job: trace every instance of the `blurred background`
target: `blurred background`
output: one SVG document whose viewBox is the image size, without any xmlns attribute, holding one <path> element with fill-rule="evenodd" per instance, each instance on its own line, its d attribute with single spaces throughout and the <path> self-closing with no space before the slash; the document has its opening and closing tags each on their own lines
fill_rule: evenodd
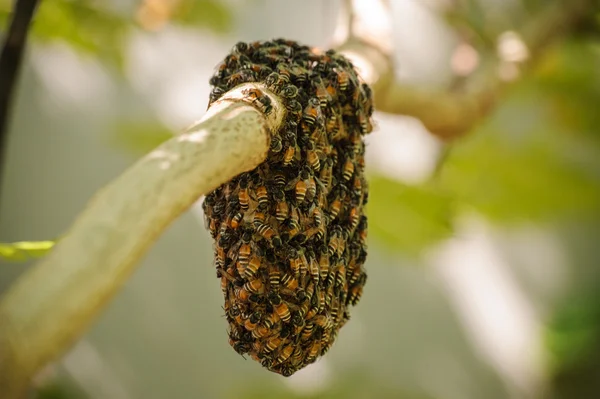
<svg viewBox="0 0 600 399">
<path fill-rule="evenodd" d="M 288 379 L 263 370 L 255 361 L 242 359 L 228 344 L 220 287 L 213 270 L 211 239 L 204 227 L 200 202 L 169 228 L 95 325 L 63 359 L 43 371 L 35 381 L 35 396 L 42 398 L 394 398 L 417 399 L 592 398 L 600 392 L 600 72 L 600 8 L 596 0 L 390 0 L 396 78 L 412 93 L 475 92 L 491 84 L 493 101 L 486 114 L 455 134 L 458 138 L 442 141 L 415 117 L 375 112 L 376 130 L 368 137 L 367 162 L 370 182 L 368 283 L 363 298 L 327 356 Z M 234 43 L 283 37 L 326 48 L 332 41 L 341 1 L 295 0 L 42 0 L 35 18 L 15 100 L 0 202 L 0 242 L 55 239 L 63 233 L 94 192 L 171 134 L 202 116 L 207 106 L 210 74 Z M 31 263 L 1 263 L 0 292 L 4 291 Z M 523 37 L 541 23 L 549 33 L 530 46 Z M 13 1 L 0 0 L 3 33 Z M 552 7 L 559 11 L 554 19 L 541 17 Z"/>
</svg>

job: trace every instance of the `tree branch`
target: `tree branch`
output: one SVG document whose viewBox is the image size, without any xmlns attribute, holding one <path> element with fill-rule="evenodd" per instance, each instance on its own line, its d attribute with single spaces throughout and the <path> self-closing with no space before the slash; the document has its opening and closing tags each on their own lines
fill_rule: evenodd
<svg viewBox="0 0 600 399">
<path fill-rule="evenodd" d="M 10 107 L 11 105 L 15 85 L 18 79 L 18 75 L 27 39 L 27 34 L 29 26 L 38 4 L 38 0 L 16 0 L 10 24 L 3 48 L 0 54 L 0 179 L 3 174 L 6 154 Z"/>
<path fill-rule="evenodd" d="M 283 107 L 277 99 L 261 85 L 249 83 L 237 87 L 211 106 L 204 118 L 181 134 L 169 140 L 144 157 L 96 194 L 65 235 L 48 256 L 23 275 L 8 291 L 0 303 L 0 398 L 18 397 L 30 379 L 39 368 L 59 355 L 81 335 L 129 276 L 140 259 L 169 224 L 194 203 L 199 197 L 241 173 L 253 169 L 265 159 L 270 143 L 270 132 L 277 130 L 283 119 Z M 248 86 L 257 87 L 271 97 L 274 109 L 267 117 L 255 107 L 244 102 L 242 90 Z"/>
<path fill-rule="evenodd" d="M 418 118 L 428 130 L 432 134 L 443 140 L 450 140 L 464 135 L 494 108 L 496 101 L 507 82 L 502 80 L 498 73 L 499 64 L 485 65 L 479 73 L 471 76 L 460 89 L 477 79 L 477 84 L 471 84 L 475 89 L 470 91 L 460 90 L 428 90 L 404 84 L 395 79 L 391 52 L 392 46 L 391 14 L 388 1 L 382 0 L 374 1 L 364 0 L 347 0 L 343 3 L 345 9 L 339 21 L 334 41 L 362 73 L 363 78 L 373 85 L 376 109 L 384 112 L 407 115 Z M 543 11 L 524 27 L 522 35 L 530 53 L 528 65 L 532 65 L 548 44 L 561 37 L 586 17 L 594 0 L 574 0 L 569 2 L 557 1 L 545 7 Z"/>
</svg>

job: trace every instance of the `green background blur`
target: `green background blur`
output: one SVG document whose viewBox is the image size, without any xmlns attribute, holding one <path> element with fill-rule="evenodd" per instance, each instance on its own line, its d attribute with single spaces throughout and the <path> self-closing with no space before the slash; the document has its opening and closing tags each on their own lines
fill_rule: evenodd
<svg viewBox="0 0 600 399">
<path fill-rule="evenodd" d="M 214 274 L 210 237 L 204 228 L 199 204 L 170 227 L 86 336 L 60 361 L 44 370 L 36 380 L 33 396 L 44 398 L 397 398 L 415 399 L 592 398 L 600 393 L 600 7 L 596 1 L 510 0 L 391 0 L 397 77 L 414 88 L 444 91 L 461 81 L 458 48 L 467 42 L 474 54 L 482 61 L 492 60 L 503 33 L 521 31 L 549 6 L 585 5 L 585 17 L 565 34 L 553 38 L 500 94 L 492 113 L 451 145 L 440 143 L 414 118 L 376 113 L 377 130 L 368 138 L 367 162 L 370 183 L 368 283 L 362 300 L 326 357 L 289 379 L 270 373 L 251 360 L 244 360 L 228 346 L 219 283 Z M 340 1 L 296 0 L 174 0 L 136 1 L 42 0 L 34 23 L 14 105 L 0 209 L 0 242 L 57 239 L 95 192 L 143 154 L 205 113 L 211 72 L 235 42 L 283 37 L 325 47 L 333 35 Z M 4 291 L 31 263 L 0 263 L 0 292 Z M 13 2 L 0 0 L 3 32 Z M 161 15 L 152 5 L 169 5 L 173 12 Z"/>
</svg>

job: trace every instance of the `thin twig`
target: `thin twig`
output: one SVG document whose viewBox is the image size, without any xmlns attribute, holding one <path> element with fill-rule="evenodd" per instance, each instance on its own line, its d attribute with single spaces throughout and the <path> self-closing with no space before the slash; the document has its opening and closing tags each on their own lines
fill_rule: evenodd
<svg viewBox="0 0 600 399">
<path fill-rule="evenodd" d="M 39 1 L 37 0 L 16 0 L 16 1 L 10 24 L 3 48 L 0 54 L 0 183 L 3 173 L 8 141 L 8 132 L 10 113 L 14 89 L 17 82 L 24 51 L 26 44 L 28 30 Z"/>
</svg>

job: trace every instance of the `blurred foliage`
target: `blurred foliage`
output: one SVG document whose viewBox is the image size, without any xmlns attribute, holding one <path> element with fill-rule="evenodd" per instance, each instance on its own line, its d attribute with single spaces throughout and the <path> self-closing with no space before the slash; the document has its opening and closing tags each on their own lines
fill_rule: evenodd
<svg viewBox="0 0 600 399">
<path fill-rule="evenodd" d="M 281 398 L 292 399 L 358 399 L 366 398 L 389 399 L 433 399 L 432 397 L 420 392 L 407 392 L 398 388 L 374 379 L 366 369 L 361 372 L 345 372 L 328 387 L 323 389 L 315 389 L 316 393 L 311 393 L 310 390 L 299 389 L 296 392 L 282 385 L 245 386 L 243 392 L 238 389 L 234 390 L 226 397 L 240 399 L 277 399 Z M 306 380 L 306 386 L 315 385 Z"/>
<path fill-rule="evenodd" d="M 110 138 L 111 144 L 118 148 L 124 149 L 130 153 L 140 156 L 149 152 L 165 141 L 172 137 L 174 132 L 166 127 L 159 121 L 146 121 L 142 122 L 124 121 L 119 121 L 111 130 L 112 134 Z"/>
<path fill-rule="evenodd" d="M 139 25 L 135 20 L 136 9 L 118 9 L 111 7 L 105 2 L 89 0 L 42 0 L 38 8 L 30 33 L 34 39 L 44 43 L 56 41 L 62 41 L 83 53 L 101 58 L 106 63 L 121 69 L 124 61 L 124 54 L 127 44 L 127 36 L 135 29 L 139 29 Z M 226 32 L 232 26 L 232 18 L 228 8 L 217 0 L 180 0 L 176 8 L 167 20 L 182 25 L 207 28 L 219 33 Z M 12 8 L 12 1 L 0 0 L 0 24 L 5 30 Z"/>
<path fill-rule="evenodd" d="M 23 242 L 5 243 L 0 243 L 0 259 L 13 262 L 27 261 L 33 258 L 41 257 L 48 253 L 56 243 L 53 241 L 21 241 Z"/>
<path fill-rule="evenodd" d="M 589 360 L 588 353 L 596 346 L 600 345 L 600 293 L 582 295 L 576 295 L 565 303 L 556 313 L 547 327 L 546 336 L 547 347 L 551 356 L 551 365 L 555 372 L 574 367 Z M 600 350 L 599 346 L 596 350 Z"/>
<path fill-rule="evenodd" d="M 540 222 L 597 217 L 600 213 L 600 142 L 597 129 L 599 116 L 596 108 L 600 101 L 600 72 L 598 55 L 593 56 L 590 43 L 566 42 L 553 47 L 532 74 L 519 82 L 508 92 L 495 114 L 471 135 L 455 145 L 442 170 L 440 184 L 455 195 L 458 202 L 473 207 L 492 220 L 503 224 L 524 221 Z"/>
<path fill-rule="evenodd" d="M 453 145 L 434 181 L 427 184 L 412 186 L 377 176 L 370 179 L 369 229 L 372 236 L 394 249 L 413 254 L 451 235 L 454 216 L 460 212 L 474 210 L 499 225 L 514 225 L 522 222 L 548 224 L 566 221 L 600 220 L 600 114 L 597 110 L 600 99 L 600 50 L 596 41 L 576 39 L 560 42 L 549 48 L 530 71 L 504 93 L 494 114 L 468 135 Z"/>
<path fill-rule="evenodd" d="M 550 362 L 553 385 L 553 398 L 559 398 L 563 399 L 596 397 L 600 387 L 600 293 L 595 291 L 591 293 L 578 293 L 569 298 L 562 307 L 560 307 L 547 327 L 546 334 L 546 346 L 551 357 Z"/>
<path fill-rule="evenodd" d="M 433 242 L 441 240 L 450 236 L 452 232 L 451 221 L 453 214 L 453 201 L 449 196 L 432 186 L 428 185 L 413 186 L 404 184 L 394 180 L 380 176 L 371 176 L 369 180 L 369 204 L 367 208 L 369 220 L 369 234 L 390 247 L 412 255 L 418 255 L 421 250 L 427 247 Z"/>
<path fill-rule="evenodd" d="M 89 396 L 83 393 L 76 385 L 71 382 L 66 382 L 62 379 L 56 379 L 50 383 L 37 388 L 36 389 L 33 398 L 38 399 L 87 399 Z"/>
<path fill-rule="evenodd" d="M 218 33 L 225 33 L 231 29 L 233 22 L 231 12 L 221 1 L 215 0 L 188 0 L 182 2 L 180 8 L 175 16 L 175 20 L 185 25 L 200 26 L 206 27 Z"/>
</svg>

